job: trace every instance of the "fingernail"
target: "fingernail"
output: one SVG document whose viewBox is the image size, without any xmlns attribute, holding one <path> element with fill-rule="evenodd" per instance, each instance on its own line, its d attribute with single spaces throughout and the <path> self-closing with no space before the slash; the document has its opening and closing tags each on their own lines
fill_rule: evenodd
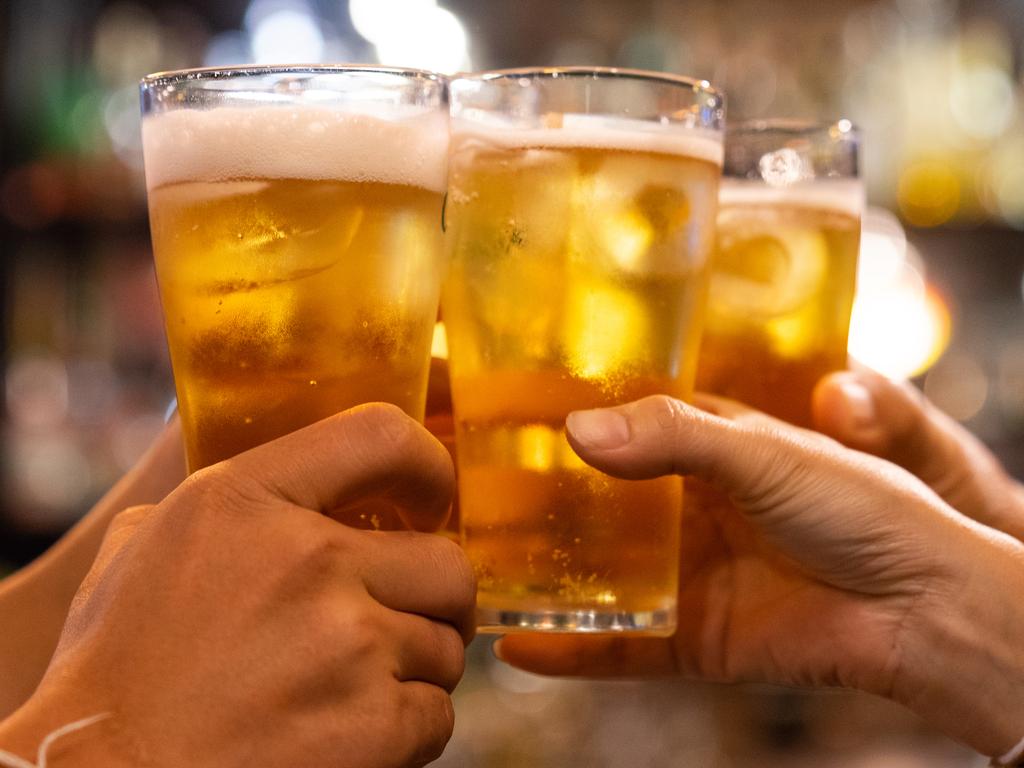
<svg viewBox="0 0 1024 768">
<path fill-rule="evenodd" d="M 848 411 L 854 427 L 864 427 L 873 426 L 876 421 L 876 410 L 873 396 L 869 389 L 859 382 L 851 381 L 844 381 L 839 385 L 848 407 Z"/>
<path fill-rule="evenodd" d="M 619 412 L 614 410 L 598 409 L 597 410 L 577 411 L 570 413 L 566 421 L 567 428 L 577 442 L 586 447 L 605 450 L 617 448 L 629 442 L 631 436 L 628 420 Z"/>
<path fill-rule="evenodd" d="M 505 661 L 505 658 L 502 653 L 502 648 L 503 638 L 498 638 L 492 645 L 492 652 L 495 657 L 500 661 Z"/>
</svg>

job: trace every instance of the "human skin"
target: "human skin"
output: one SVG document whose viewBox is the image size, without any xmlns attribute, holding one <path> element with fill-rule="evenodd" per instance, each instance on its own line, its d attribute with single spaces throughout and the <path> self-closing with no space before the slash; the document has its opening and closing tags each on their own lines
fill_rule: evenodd
<svg viewBox="0 0 1024 768">
<path fill-rule="evenodd" d="M 816 388 L 813 401 L 816 428 L 847 446 L 885 459 L 906 469 L 925 482 L 949 504 L 960 512 L 988 526 L 1024 540 L 1024 486 L 1009 476 L 996 458 L 973 434 L 927 401 L 917 389 L 905 382 L 895 382 L 868 370 L 835 373 L 825 377 Z"/>
<path fill-rule="evenodd" d="M 179 420 L 174 417 L 132 469 L 112 487 L 70 531 L 34 562 L 0 582 L 0 615 L 4 629 L 0 638 L 0 721 L 26 701 L 39 683 L 55 650 L 72 599 L 94 560 L 110 522 L 117 513 L 132 506 L 158 503 L 186 478 L 185 455 Z M 444 361 L 435 359 L 432 363 L 427 406 L 427 425 L 452 451 L 454 442 L 447 371 Z M 412 519 L 409 524 L 424 526 L 419 530 L 433 530 L 437 521 Z"/>
<path fill-rule="evenodd" d="M 462 673 L 464 645 L 472 638 L 475 586 L 471 569 L 458 547 L 442 537 L 412 532 L 370 532 L 341 525 L 329 516 L 335 511 L 385 499 L 419 527 L 438 527 L 447 515 L 455 480 L 448 452 L 424 429 L 394 407 L 377 404 L 355 408 L 192 475 L 158 505 L 132 508 L 113 519 L 96 560 L 76 594 L 53 659 L 32 698 L 0 725 L 0 748 L 28 758 L 46 734 L 67 723 L 102 712 L 110 717 L 60 740 L 50 752 L 49 766 L 268 766 L 325 765 L 364 768 L 423 765 L 439 755 L 452 730 L 453 712 L 449 695 Z"/>
<path fill-rule="evenodd" d="M 730 497 L 733 504 L 688 505 L 684 526 L 678 632 L 671 638 L 638 639 L 560 635 L 510 635 L 499 642 L 498 655 L 512 664 L 538 673 L 595 677 L 680 675 L 724 682 L 757 681 L 804 686 L 845 686 L 881 695 L 906 705 L 942 731 L 989 755 L 1006 753 L 1024 733 L 1024 647 L 1024 612 L 1017 597 L 1024 588 L 1024 547 L 1018 539 L 958 512 L 916 476 L 890 462 L 844 447 L 828 437 L 793 427 L 725 400 L 701 398 L 705 412 L 663 396 L 611 409 L 572 413 L 566 423 L 570 441 L 583 460 L 615 476 L 636 479 L 674 473 L 692 475 Z"/>
<path fill-rule="evenodd" d="M 56 544 L 34 562 L 0 582 L 0 615 L 3 628 L 0 637 L 0 721 L 24 703 L 39 683 L 56 647 L 71 601 L 94 560 L 110 522 L 117 513 L 129 507 L 159 502 L 186 477 L 184 455 L 179 424 L 176 417 L 164 429 L 137 464 Z"/>
</svg>

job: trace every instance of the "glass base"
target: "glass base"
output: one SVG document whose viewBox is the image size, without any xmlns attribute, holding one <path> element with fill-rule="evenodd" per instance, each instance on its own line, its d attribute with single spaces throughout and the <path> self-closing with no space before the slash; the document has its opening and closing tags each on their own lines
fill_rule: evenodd
<svg viewBox="0 0 1024 768">
<path fill-rule="evenodd" d="M 477 629 L 479 633 L 546 632 L 552 633 L 631 634 L 666 637 L 674 634 L 676 627 L 676 614 L 674 608 L 640 612 L 614 612 L 582 609 L 578 610 L 554 610 L 524 611 L 477 607 Z"/>
</svg>

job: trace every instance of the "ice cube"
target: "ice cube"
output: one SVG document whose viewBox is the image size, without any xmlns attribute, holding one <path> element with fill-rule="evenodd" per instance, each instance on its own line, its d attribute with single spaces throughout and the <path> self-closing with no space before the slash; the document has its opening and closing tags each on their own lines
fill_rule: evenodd
<svg viewBox="0 0 1024 768">
<path fill-rule="evenodd" d="M 711 280 L 710 310 L 719 320 L 736 321 L 752 320 L 756 322 L 781 316 L 794 311 L 815 297 L 827 273 L 828 244 L 821 232 L 814 228 L 780 225 L 776 223 L 769 228 L 754 227 L 722 228 Z"/>
</svg>

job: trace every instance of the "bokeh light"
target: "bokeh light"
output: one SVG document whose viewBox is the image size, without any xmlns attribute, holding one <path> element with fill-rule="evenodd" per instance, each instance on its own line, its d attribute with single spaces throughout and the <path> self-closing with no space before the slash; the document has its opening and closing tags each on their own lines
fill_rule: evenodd
<svg viewBox="0 0 1024 768">
<path fill-rule="evenodd" d="M 947 163 L 940 161 L 921 161 L 913 164 L 904 169 L 899 180 L 898 193 L 898 202 L 900 210 L 905 220 L 913 226 L 932 227 L 946 223 L 957 213 L 961 197 L 961 187 L 959 177 Z"/>
<path fill-rule="evenodd" d="M 1005 344 L 999 352 L 998 359 L 997 377 L 995 383 L 995 393 L 1003 416 L 1016 422 L 1024 424 L 1024 339 L 1014 339 Z"/>
<path fill-rule="evenodd" d="M 69 390 L 67 370 L 64 361 L 54 356 L 46 355 L 20 356 L 8 366 L 6 374 L 6 401 L 7 411 L 12 421 L 27 429 L 44 429 L 60 424 L 67 414 L 69 402 Z"/>
<path fill-rule="evenodd" d="M 961 353 L 948 355 L 926 375 L 923 387 L 924 393 L 935 406 L 959 421 L 966 421 L 977 415 L 985 405 L 989 395 L 990 383 L 983 367 L 973 356 Z"/>
<path fill-rule="evenodd" d="M 436 322 L 434 329 L 432 339 L 431 353 L 432 357 L 442 359 L 448 359 L 448 345 L 446 331 L 443 322 Z"/>
<path fill-rule="evenodd" d="M 954 75 L 949 95 L 951 112 L 959 127 L 966 135 L 979 139 L 991 139 L 1005 132 L 1014 118 L 1016 108 L 1014 84 L 1009 74 L 1005 71 L 996 67 L 982 64 L 962 69 Z"/>
<path fill-rule="evenodd" d="M 93 61 L 98 72 L 105 82 L 114 87 L 136 83 L 141 75 L 167 67 L 163 43 L 165 36 L 153 12 L 146 8 L 131 2 L 119 2 L 109 6 L 102 12 L 96 24 L 93 41 Z"/>
<path fill-rule="evenodd" d="M 253 0 L 246 13 L 245 23 L 250 35 L 250 46 L 254 64 L 272 64 L 318 63 L 322 60 L 325 49 L 325 39 L 319 22 L 312 8 L 301 0 Z"/>
<path fill-rule="evenodd" d="M 895 217 L 882 209 L 871 209 L 865 214 L 858 273 L 858 286 L 852 314 L 848 352 L 857 361 L 892 378 L 905 379 L 927 370 L 942 354 L 949 342 L 951 327 L 949 310 L 941 296 L 925 283 L 921 258 L 907 242 L 903 231 Z"/>
<path fill-rule="evenodd" d="M 230 30 L 219 33 L 211 38 L 204 54 L 203 67 L 222 67 L 242 64 L 252 60 L 252 56 L 249 36 L 240 30 Z"/>
<path fill-rule="evenodd" d="M 447 73 L 470 68 L 468 37 L 463 25 L 454 13 L 438 6 L 431 0 L 350 0 L 349 8 L 352 24 L 360 35 L 373 44 L 379 61 L 390 65 L 421 68 Z"/>
</svg>

